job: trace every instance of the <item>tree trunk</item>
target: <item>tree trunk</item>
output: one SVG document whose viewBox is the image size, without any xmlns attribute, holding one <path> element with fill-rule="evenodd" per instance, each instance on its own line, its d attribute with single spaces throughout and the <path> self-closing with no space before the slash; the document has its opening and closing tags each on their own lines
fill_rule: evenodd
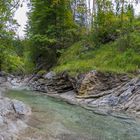
<svg viewBox="0 0 140 140">
<path fill-rule="evenodd" d="M 91 24 L 92 29 L 95 23 L 96 24 L 94 21 L 96 20 L 94 19 L 96 15 L 96 0 L 93 0 L 93 3 L 92 8 L 93 6 L 92 11 L 92 13 Z M 97 27 L 95 24 L 95 29 L 96 31 L 96 27 Z"/>
</svg>

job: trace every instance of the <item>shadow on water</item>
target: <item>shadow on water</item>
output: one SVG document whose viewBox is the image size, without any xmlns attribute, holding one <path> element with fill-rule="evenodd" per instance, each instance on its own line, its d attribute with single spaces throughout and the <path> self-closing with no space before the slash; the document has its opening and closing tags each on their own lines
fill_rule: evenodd
<svg viewBox="0 0 140 140">
<path fill-rule="evenodd" d="M 28 123 L 28 125 L 44 134 L 46 134 L 46 140 L 49 140 L 51 138 L 50 140 L 55 140 L 55 139 L 60 140 L 140 140 L 140 122 L 137 122 L 133 119 L 127 119 L 127 120 L 110 116 L 105 116 L 99 115 L 74 105 L 70 105 L 66 103 L 40 94 L 36 92 L 24 91 L 12 90 L 14 91 L 10 91 L 5 95 L 7 96 L 13 99 L 13 98 L 19 100 L 20 100 L 31 106 L 33 114 L 32 115 Z M 35 131 L 34 131 L 30 133 L 35 133 Z"/>
</svg>

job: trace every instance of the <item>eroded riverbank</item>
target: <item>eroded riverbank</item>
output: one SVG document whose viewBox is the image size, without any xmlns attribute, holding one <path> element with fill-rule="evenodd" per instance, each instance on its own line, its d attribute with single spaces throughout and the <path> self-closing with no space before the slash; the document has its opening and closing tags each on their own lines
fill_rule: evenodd
<svg viewBox="0 0 140 140">
<path fill-rule="evenodd" d="M 101 113 L 103 114 L 107 114 L 111 112 L 125 112 L 133 115 L 137 117 L 140 117 L 140 76 L 136 75 L 132 77 L 126 74 L 122 74 L 104 73 L 96 71 L 91 71 L 84 74 L 80 74 L 74 77 L 69 76 L 68 72 L 64 72 L 59 74 L 55 74 L 54 72 L 50 72 L 46 74 L 36 74 L 29 77 L 25 80 L 26 85 L 32 90 L 34 91 L 38 91 L 49 96 L 57 98 L 68 102 L 71 104 L 77 104 L 83 107 L 91 110 L 95 108 Z"/>
<path fill-rule="evenodd" d="M 91 111 L 88 111 L 78 106 L 72 105 L 70 105 L 66 103 L 49 97 L 45 95 L 40 95 L 40 93 L 28 91 L 8 91 L 7 96 L 11 98 L 15 98 L 22 101 L 31 106 L 33 114 L 28 123 L 30 127 L 26 132 L 22 134 L 22 137 L 28 136 L 33 139 L 40 140 L 133 140 L 139 140 L 140 136 L 140 121 L 133 118 L 132 117 L 128 118 L 118 118 L 107 115 L 99 115 Z"/>
</svg>

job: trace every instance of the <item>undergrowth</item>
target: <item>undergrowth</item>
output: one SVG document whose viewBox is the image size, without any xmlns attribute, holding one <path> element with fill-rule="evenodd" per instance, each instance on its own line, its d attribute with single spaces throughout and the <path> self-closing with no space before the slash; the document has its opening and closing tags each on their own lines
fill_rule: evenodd
<svg viewBox="0 0 140 140">
<path fill-rule="evenodd" d="M 74 75 L 78 73 L 82 73 L 93 70 L 96 70 L 104 72 L 121 73 L 129 73 L 136 72 L 140 67 L 140 33 L 131 33 L 128 37 L 128 35 L 121 38 L 113 42 L 111 42 L 107 44 L 103 44 L 98 48 L 97 48 L 93 46 L 84 45 L 83 42 L 80 42 L 76 43 L 65 51 L 61 56 L 56 67 L 53 68 L 54 71 L 58 73 L 63 71 L 67 71 L 72 75 Z"/>
</svg>

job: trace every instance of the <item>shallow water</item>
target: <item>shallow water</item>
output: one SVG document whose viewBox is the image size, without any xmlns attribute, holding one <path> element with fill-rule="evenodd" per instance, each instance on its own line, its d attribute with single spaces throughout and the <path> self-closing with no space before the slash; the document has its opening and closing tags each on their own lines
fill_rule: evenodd
<svg viewBox="0 0 140 140">
<path fill-rule="evenodd" d="M 48 136 L 45 138 L 40 140 L 44 140 L 44 139 L 49 140 L 86 140 L 140 140 L 140 122 L 132 118 L 133 119 L 123 119 L 117 118 L 110 116 L 104 116 L 95 114 L 91 111 L 86 110 L 80 107 L 74 105 L 70 105 L 66 103 L 40 94 L 36 92 L 25 91 L 21 91 L 15 90 L 17 91 L 10 91 L 5 95 L 7 96 L 15 99 L 20 100 L 31 106 L 33 114 L 30 119 L 28 123 L 31 127 L 36 129 L 31 133 L 35 133 L 35 131 L 40 131 Z"/>
</svg>

